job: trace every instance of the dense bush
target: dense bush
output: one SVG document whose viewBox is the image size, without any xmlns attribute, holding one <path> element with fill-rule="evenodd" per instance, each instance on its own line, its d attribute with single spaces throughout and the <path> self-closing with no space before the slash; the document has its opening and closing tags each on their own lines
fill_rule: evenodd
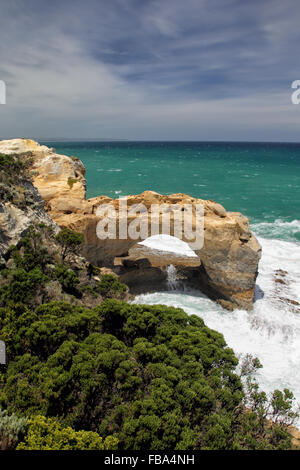
<svg viewBox="0 0 300 470">
<path fill-rule="evenodd" d="M 201 319 L 187 316 L 182 310 L 160 306 L 136 306 L 113 300 L 107 300 L 95 309 L 90 310 L 61 303 L 54 303 L 38 307 L 33 314 L 25 312 L 21 321 L 17 314 L 2 315 L 0 332 L 7 338 L 6 331 L 16 331 L 7 344 L 10 361 L 1 394 L 1 402 L 11 411 L 16 410 L 24 414 L 40 413 L 49 416 L 62 416 L 65 422 L 75 428 L 95 431 L 104 436 L 116 433 L 122 448 L 194 448 L 209 423 L 209 417 L 219 410 L 229 414 L 238 404 L 242 396 L 242 388 L 239 378 L 232 372 L 237 362 L 231 349 L 227 348 L 222 335 L 205 327 Z M 17 348 L 12 338 L 19 338 Z"/>
<path fill-rule="evenodd" d="M 8 155 L 0 154 L 0 198 L 1 202 L 10 202 L 19 207 L 26 209 L 26 204 L 30 205 L 32 202 L 30 191 L 28 191 L 28 181 L 30 178 L 28 169 L 30 165 L 31 161 L 30 155 L 23 155 L 22 158 L 18 155 Z"/>
<path fill-rule="evenodd" d="M 65 258 L 72 254 L 75 254 L 78 250 L 78 249 L 83 242 L 83 236 L 81 233 L 75 232 L 71 230 L 68 228 L 63 228 L 56 236 L 55 238 L 57 242 L 61 245 L 61 257 L 64 262 Z"/>
<path fill-rule="evenodd" d="M 17 447 L 17 450 L 112 450 L 116 449 L 118 443 L 117 439 L 111 436 L 108 437 L 104 440 L 96 433 L 88 431 L 76 431 L 69 427 L 62 427 L 57 420 L 37 415 L 28 420 L 28 429 L 22 441 Z"/>
<path fill-rule="evenodd" d="M 22 303 L 27 304 L 33 296 L 49 279 L 45 272 L 45 268 L 50 259 L 47 249 L 42 246 L 42 237 L 45 233 L 49 234 L 50 229 L 46 227 L 40 227 L 38 232 L 34 227 L 29 227 L 26 235 L 22 240 L 18 248 L 14 246 L 11 247 L 8 254 L 14 262 L 14 266 L 10 269 L 5 269 L 1 271 L 1 279 L 5 281 L 0 283 L 0 301 L 2 305 L 9 305 L 13 306 L 17 303 Z"/>
<path fill-rule="evenodd" d="M 44 271 L 47 264 L 51 261 L 51 257 L 46 247 L 42 246 L 49 237 L 50 240 L 53 234 L 52 228 L 41 224 L 37 227 L 30 226 L 27 230 L 26 236 L 21 239 L 18 249 L 13 245 L 10 249 L 10 253 L 17 267 L 25 270 L 28 272 L 33 269 L 38 267 Z"/>
<path fill-rule="evenodd" d="M 18 155 L 10 155 L 0 154 L 0 172 L 15 176 L 15 174 L 21 174 L 28 165 L 23 161 L 21 159 Z"/>
<path fill-rule="evenodd" d="M 127 286 L 119 281 L 117 277 L 117 276 L 110 274 L 103 274 L 100 281 L 97 284 L 95 290 L 104 298 L 117 298 L 119 294 L 123 293 L 127 290 Z"/>
<path fill-rule="evenodd" d="M 78 296 L 80 293 L 77 288 L 77 286 L 79 282 L 78 276 L 76 274 L 73 270 L 69 269 L 64 265 L 62 264 L 58 264 L 60 265 L 57 265 L 54 272 L 54 276 L 61 284 L 65 292 Z"/>
<path fill-rule="evenodd" d="M 87 296 L 93 299 L 93 305 L 105 298 L 115 298 L 122 299 L 126 298 L 128 289 L 126 285 L 119 282 L 118 277 L 112 274 L 101 275 L 100 270 L 95 266 L 82 263 L 80 269 L 72 262 L 68 261 L 68 255 L 75 252 L 76 247 L 80 246 L 82 235 L 68 230 L 64 230 L 68 243 L 63 235 L 64 243 L 57 241 L 62 232 L 55 236 L 51 227 L 41 224 L 36 227 L 28 227 L 26 234 L 17 246 L 10 247 L 6 257 L 13 261 L 9 269 L 0 269 L 0 306 L 14 306 L 17 302 L 34 307 L 43 301 L 45 295 L 49 301 L 46 285 L 52 281 L 59 281 L 63 292 L 76 299 L 82 299 L 83 294 L 87 294 L 83 300 L 84 304 L 87 300 Z M 59 256 L 59 251 L 66 253 Z"/>
<path fill-rule="evenodd" d="M 24 303 L 29 302 L 31 298 L 36 291 L 38 287 L 43 285 L 47 279 L 47 278 L 39 268 L 36 268 L 28 272 L 21 268 L 10 271 L 10 283 L 0 288 L 0 298 L 2 303 L 13 306 L 16 303 L 20 302 Z"/>
<path fill-rule="evenodd" d="M 14 414 L 9 415 L 6 410 L 0 410 L 0 446 L 1 450 L 11 450 L 15 449 L 19 440 L 25 435 L 27 427 L 27 419 L 18 417 Z"/>
<path fill-rule="evenodd" d="M 64 424 L 78 430 L 94 431 L 104 437 L 114 435 L 119 440 L 119 449 L 192 449 L 271 448 L 290 445 L 287 434 L 279 425 L 277 434 L 262 433 L 257 411 L 245 413 L 242 404 L 244 394 L 240 377 L 233 372 L 238 360 L 227 346 L 222 335 L 206 327 L 201 319 L 195 316 L 189 316 L 180 309 L 162 306 L 131 305 L 115 300 L 106 300 L 98 307 L 90 310 L 60 302 L 42 305 L 33 312 L 26 310 L 21 313 L 2 309 L 0 321 L 0 337 L 6 338 L 9 363 L 6 373 L 2 375 L 0 390 L 0 402 L 8 411 L 26 415 L 41 414 L 48 417 L 59 417 Z"/>
</svg>

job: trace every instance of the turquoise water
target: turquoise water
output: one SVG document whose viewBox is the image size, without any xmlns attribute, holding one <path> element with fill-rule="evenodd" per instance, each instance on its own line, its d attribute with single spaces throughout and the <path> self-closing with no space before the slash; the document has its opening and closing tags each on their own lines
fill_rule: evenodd
<svg viewBox="0 0 300 470">
<path fill-rule="evenodd" d="M 56 148 L 56 152 L 79 157 L 86 167 L 87 197 L 93 197 L 101 194 L 115 198 L 131 194 L 137 194 L 147 190 L 153 190 L 163 194 L 168 194 L 180 192 L 205 199 L 212 199 L 221 203 L 228 210 L 241 212 L 249 217 L 253 224 L 272 223 L 290 223 L 299 219 L 300 185 L 300 144 L 237 143 L 155 142 L 52 142 L 46 144 Z M 296 226 L 285 229 L 285 236 L 300 240 L 300 233 Z M 257 230 L 264 235 L 272 236 L 274 227 L 260 225 Z"/>
</svg>

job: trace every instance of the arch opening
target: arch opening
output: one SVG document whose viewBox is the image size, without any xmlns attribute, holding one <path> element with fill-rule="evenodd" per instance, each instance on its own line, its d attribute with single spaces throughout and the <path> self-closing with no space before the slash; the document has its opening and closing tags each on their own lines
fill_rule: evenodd
<svg viewBox="0 0 300 470">
<path fill-rule="evenodd" d="M 143 241 L 138 243 L 129 250 L 129 254 L 134 256 L 139 255 L 144 255 L 150 261 L 153 266 L 161 266 L 161 267 L 170 265 L 193 266 L 200 266 L 200 260 L 196 253 L 193 251 L 187 243 L 173 236 L 161 234 L 149 237 Z"/>
<path fill-rule="evenodd" d="M 160 234 L 149 237 L 144 240 L 137 243 L 128 250 L 127 256 L 119 257 L 115 257 L 114 264 L 120 278 L 124 282 L 130 287 L 131 292 L 135 294 L 160 290 L 172 290 L 184 288 L 184 286 L 188 286 L 199 287 L 199 271 L 201 264 L 200 258 L 191 248 L 187 243 L 173 236 Z"/>
</svg>

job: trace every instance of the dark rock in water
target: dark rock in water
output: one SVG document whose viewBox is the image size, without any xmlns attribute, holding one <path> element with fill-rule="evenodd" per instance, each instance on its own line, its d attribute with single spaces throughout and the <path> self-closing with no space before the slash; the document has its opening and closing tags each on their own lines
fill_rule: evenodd
<svg viewBox="0 0 300 470">
<path fill-rule="evenodd" d="M 276 269 L 274 273 L 274 282 L 279 284 L 288 285 L 288 281 L 286 278 L 286 277 L 288 274 L 288 272 L 284 270 L 280 269 Z"/>
<path fill-rule="evenodd" d="M 285 285 L 289 284 L 284 280 L 279 278 L 275 278 L 275 283 L 279 283 Z"/>
<path fill-rule="evenodd" d="M 300 303 L 299 302 L 288 297 L 290 295 L 289 288 L 290 284 L 287 271 L 281 269 L 277 269 L 274 273 L 274 282 L 276 286 L 275 290 L 275 294 L 277 299 L 282 302 L 289 307 L 290 311 L 294 313 L 300 313 L 300 308 L 299 310 Z"/>
<path fill-rule="evenodd" d="M 298 301 L 284 297 L 280 297 L 280 300 L 287 303 L 291 305 L 298 306 L 300 306 L 300 303 Z"/>
<path fill-rule="evenodd" d="M 287 271 L 280 269 L 276 270 L 275 269 L 275 274 L 278 275 L 282 276 L 283 277 L 287 275 L 288 273 Z"/>
</svg>

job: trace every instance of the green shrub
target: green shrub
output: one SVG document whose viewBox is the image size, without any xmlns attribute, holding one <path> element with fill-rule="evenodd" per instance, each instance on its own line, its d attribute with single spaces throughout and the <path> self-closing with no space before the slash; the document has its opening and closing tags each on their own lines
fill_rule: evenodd
<svg viewBox="0 0 300 470">
<path fill-rule="evenodd" d="M 10 155 L 0 154 L 0 172 L 4 172 L 10 175 L 14 174 L 15 173 L 19 173 L 23 170 L 25 169 L 26 165 L 24 161 L 22 161 L 18 155 Z"/>
<path fill-rule="evenodd" d="M 77 289 L 77 286 L 79 282 L 78 276 L 76 274 L 73 270 L 69 269 L 64 265 L 62 264 L 58 264 L 55 269 L 54 276 L 61 284 L 65 292 L 79 297 L 80 293 Z"/>
<path fill-rule="evenodd" d="M 103 298 L 114 298 L 118 295 L 123 293 L 127 291 L 127 286 L 119 281 L 117 277 L 117 276 L 110 274 L 105 274 L 101 276 L 101 280 L 98 282 L 96 288 L 95 286 L 96 291 L 100 293 L 101 294 Z"/>
<path fill-rule="evenodd" d="M 77 181 L 77 179 L 75 178 L 69 177 L 67 181 L 67 182 L 69 186 L 71 190 L 73 186 Z"/>
<path fill-rule="evenodd" d="M 229 414 L 241 400 L 242 390 L 239 378 L 232 372 L 237 362 L 232 350 L 228 349 L 221 335 L 205 327 L 200 319 L 186 315 L 182 310 L 163 306 L 145 306 L 131 305 L 114 300 L 106 300 L 96 308 L 91 310 L 58 302 L 37 307 L 31 319 L 21 322 L 12 315 L 6 322 L 6 329 L 15 330 L 15 337 L 21 337 L 18 351 L 11 340 L 8 344 L 11 359 L 1 397 L 11 410 L 17 410 L 23 414 L 39 413 L 49 417 L 59 416 L 64 417 L 64 424 L 77 429 L 85 429 L 100 433 L 103 437 L 116 434 L 123 449 L 163 449 L 182 448 L 188 441 L 190 448 L 195 448 L 210 415 L 220 409 Z"/>
<path fill-rule="evenodd" d="M 72 254 L 75 254 L 80 246 L 83 242 L 83 235 L 74 231 L 73 231 L 68 228 L 63 228 L 56 236 L 55 238 L 57 242 L 61 245 L 61 256 L 64 261 L 66 257 Z"/>
<path fill-rule="evenodd" d="M 13 245 L 8 249 L 8 256 L 13 259 L 17 268 L 21 268 L 27 271 L 33 270 L 34 268 L 38 267 L 44 271 L 46 266 L 51 260 L 51 257 L 46 246 L 43 246 L 46 240 L 52 242 L 53 232 L 52 228 L 40 223 L 37 227 L 31 226 L 26 230 L 26 235 L 22 238 L 17 247 Z"/>
<path fill-rule="evenodd" d="M 206 327 L 202 319 L 188 315 L 180 309 L 163 306 L 132 305 L 112 299 L 107 299 L 94 309 L 57 302 L 41 305 L 32 312 L 28 309 L 21 311 L 0 309 L 0 338 L 6 340 L 9 362 L 6 372 L 0 376 L 0 402 L 9 412 L 27 416 L 38 415 L 59 419 L 62 427 L 69 426 L 77 432 L 83 429 L 99 434 L 104 438 L 114 435 L 118 440 L 120 449 L 166 450 L 221 449 L 283 449 L 292 446 L 286 427 L 294 418 L 292 407 L 293 398 L 289 391 L 282 393 L 275 391 L 271 401 L 250 381 L 251 370 L 246 373 L 249 389 L 243 387 L 241 378 L 234 372 L 238 362 L 233 352 L 226 344 L 222 335 Z M 271 412 L 276 425 L 266 426 L 266 419 Z M 45 445 L 57 445 L 51 439 Z M 33 439 L 26 444 L 31 448 Z"/>
<path fill-rule="evenodd" d="M 112 436 L 108 436 L 104 441 L 97 433 L 88 431 L 76 431 L 69 427 L 62 427 L 57 420 L 43 417 L 45 416 L 36 415 L 28 420 L 28 429 L 23 441 L 17 446 L 17 450 L 113 450 L 117 449 L 118 440 Z"/>
<path fill-rule="evenodd" d="M 82 294 L 85 293 L 87 293 L 93 296 L 93 297 L 97 297 L 100 295 L 95 287 L 96 286 L 89 285 L 85 285 L 81 287 L 80 290 Z"/>
<path fill-rule="evenodd" d="M 36 292 L 39 286 L 41 286 L 45 283 L 48 278 L 45 276 L 40 268 L 35 268 L 28 272 L 22 268 L 17 268 L 10 271 L 9 274 L 9 283 L 5 285 L 0 288 L 0 296 L 1 302 L 5 305 L 10 305 L 12 306 L 16 303 L 28 303 L 32 297 Z"/>
<path fill-rule="evenodd" d="M 4 410 L 0 410 L 0 438 L 1 450 L 11 450 L 15 449 L 19 441 L 25 433 L 27 426 L 27 419 L 23 418 L 17 417 L 14 413 L 10 415 Z"/>
</svg>

